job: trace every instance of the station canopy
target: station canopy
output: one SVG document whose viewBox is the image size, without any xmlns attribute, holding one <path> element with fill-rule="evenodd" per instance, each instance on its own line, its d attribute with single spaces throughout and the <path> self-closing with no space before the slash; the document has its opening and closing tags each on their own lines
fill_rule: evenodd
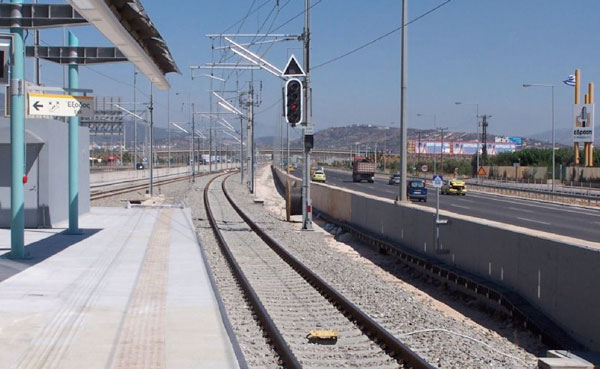
<svg viewBox="0 0 600 369">
<path fill-rule="evenodd" d="M 145 11 L 139 0 L 68 0 L 71 5 L 90 23 L 92 24 L 108 39 L 154 84 L 160 89 L 170 89 L 169 83 L 164 76 L 169 73 L 180 73 L 178 68 L 165 42 Z"/>
</svg>

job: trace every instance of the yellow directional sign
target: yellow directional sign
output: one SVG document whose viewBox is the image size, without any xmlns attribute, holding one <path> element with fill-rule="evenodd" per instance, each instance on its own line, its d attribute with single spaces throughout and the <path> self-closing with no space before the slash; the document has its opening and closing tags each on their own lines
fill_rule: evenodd
<svg viewBox="0 0 600 369">
<path fill-rule="evenodd" d="M 54 94 L 50 94 L 28 93 L 28 114 L 31 116 L 73 116 L 88 117 L 93 116 L 94 112 L 93 103 L 94 98 L 89 96 L 78 96 Z"/>
</svg>

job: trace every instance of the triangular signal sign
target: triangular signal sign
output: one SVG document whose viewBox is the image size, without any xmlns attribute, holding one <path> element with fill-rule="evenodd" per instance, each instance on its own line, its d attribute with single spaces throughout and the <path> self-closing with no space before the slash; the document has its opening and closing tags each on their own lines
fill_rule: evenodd
<svg viewBox="0 0 600 369">
<path fill-rule="evenodd" d="M 294 55 L 292 54 L 289 59 L 283 73 L 284 76 L 305 76 L 305 73 L 298 62 Z"/>
<path fill-rule="evenodd" d="M 477 175 L 482 176 L 487 176 L 487 174 L 483 166 L 479 166 L 481 167 L 478 170 Z"/>
</svg>

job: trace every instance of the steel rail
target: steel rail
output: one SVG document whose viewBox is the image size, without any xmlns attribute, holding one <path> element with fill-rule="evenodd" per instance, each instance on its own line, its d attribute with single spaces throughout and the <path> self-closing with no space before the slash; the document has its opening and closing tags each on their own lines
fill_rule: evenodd
<svg viewBox="0 0 600 369">
<path fill-rule="evenodd" d="M 94 192 L 90 194 L 90 200 L 96 200 L 117 195 L 126 193 L 138 190 L 148 188 L 150 184 L 146 183 L 138 185 L 131 186 L 127 186 L 122 188 L 112 189 L 101 191 Z M 154 182 L 154 185 L 163 185 L 172 183 L 192 178 L 190 174 L 185 174 L 185 175 L 174 177 L 176 178 L 170 178 Z M 206 175 L 210 173 L 204 173 L 200 174 L 196 174 L 195 177 L 201 177 Z M 115 184 L 107 184 L 106 187 L 111 186 Z"/>
<path fill-rule="evenodd" d="M 205 187 L 204 192 L 204 201 L 207 217 L 220 247 L 236 279 L 244 292 L 245 297 L 249 302 L 262 326 L 263 330 L 268 334 L 276 351 L 279 355 L 286 368 L 303 368 L 300 364 L 270 316 L 261 302 L 258 296 L 245 276 L 223 237 L 215 220 L 209 203 L 208 196 L 209 188 L 212 182 L 220 176 L 216 176 L 209 181 Z"/>
<path fill-rule="evenodd" d="M 377 343 L 391 356 L 411 368 L 420 369 L 431 369 L 435 368 L 399 340 L 383 327 L 317 275 L 292 255 L 276 240 L 259 227 L 233 200 L 227 191 L 225 186 L 226 180 L 222 181 L 222 189 L 227 199 L 231 205 L 238 214 L 263 241 L 302 277 L 318 291 L 349 319 L 357 324 L 373 341 Z"/>
</svg>

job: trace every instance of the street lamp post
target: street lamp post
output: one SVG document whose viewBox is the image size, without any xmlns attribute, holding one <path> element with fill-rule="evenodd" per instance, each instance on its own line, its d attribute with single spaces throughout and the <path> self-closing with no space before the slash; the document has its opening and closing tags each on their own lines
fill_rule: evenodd
<svg viewBox="0 0 600 369">
<path fill-rule="evenodd" d="M 555 164 L 555 134 L 554 103 L 554 85 L 548 84 L 531 83 L 522 84 L 524 88 L 533 87 L 551 87 L 551 110 L 552 110 L 551 114 L 552 118 L 551 117 L 552 133 L 552 173 L 551 190 L 553 194 L 555 190 L 554 182 L 556 177 L 555 172 L 556 165 Z"/>
</svg>

